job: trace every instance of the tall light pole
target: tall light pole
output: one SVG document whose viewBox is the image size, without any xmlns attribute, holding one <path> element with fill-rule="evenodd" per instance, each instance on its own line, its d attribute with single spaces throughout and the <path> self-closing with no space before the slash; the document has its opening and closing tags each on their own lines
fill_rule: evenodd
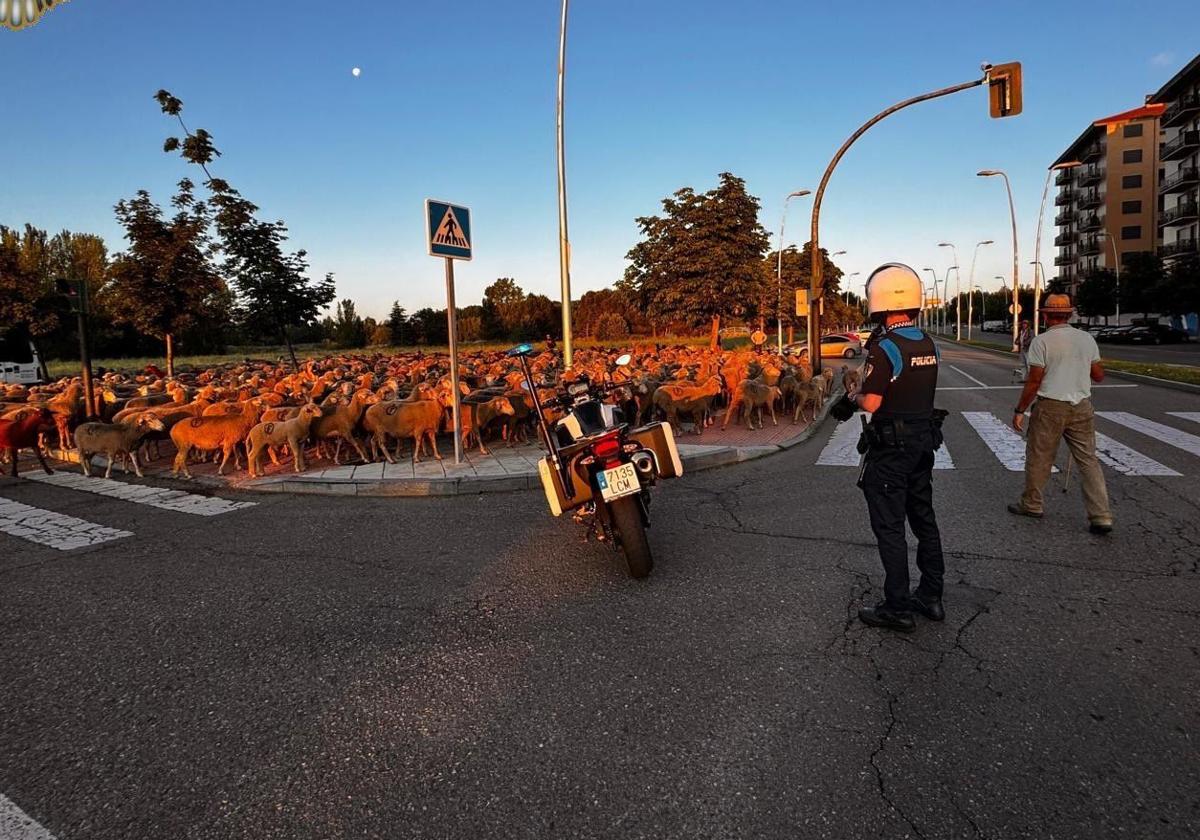
<svg viewBox="0 0 1200 840">
<path fill-rule="evenodd" d="M 1112 247 L 1114 268 L 1116 284 L 1116 298 L 1115 302 L 1116 310 L 1116 325 L 1120 327 L 1121 321 L 1120 296 L 1120 264 L 1115 239 L 1110 235 L 1106 229 L 1102 229 L 1096 235 L 1106 238 Z"/>
<path fill-rule="evenodd" d="M 923 286 L 924 301 L 924 305 L 921 313 L 924 321 L 923 327 L 928 330 L 933 313 L 929 310 L 929 301 L 936 298 L 936 288 L 933 295 L 929 294 L 930 290 L 930 286 Z"/>
<path fill-rule="evenodd" d="M 1017 306 L 1016 302 L 1019 298 L 1019 264 L 1017 227 L 1014 204 L 1009 180 L 1007 174 L 1001 170 L 984 169 L 977 172 L 977 176 L 982 177 L 1001 176 L 1004 180 L 1009 202 L 1012 230 L 1013 252 L 1013 296 L 1014 300 L 1013 341 L 1014 348 L 1018 343 L 1018 331 Z"/>
<path fill-rule="evenodd" d="M 564 135 L 564 100 L 566 41 L 569 0 L 562 0 L 561 11 L 559 53 L 558 59 L 556 125 L 559 239 L 559 254 L 564 362 L 565 369 L 573 365 L 573 347 L 571 318 L 570 249 L 568 233 Z"/>
<path fill-rule="evenodd" d="M 935 270 L 930 267 L 926 267 L 921 270 L 930 272 L 933 278 L 934 290 L 934 298 L 938 300 L 938 278 Z M 938 315 L 937 310 L 933 313 L 933 323 L 934 329 L 940 331 Z M 939 299 L 939 309 L 942 302 Z"/>
<path fill-rule="evenodd" d="M 985 318 L 986 299 L 984 297 L 982 288 L 977 285 L 969 284 L 968 295 L 968 341 L 971 341 L 973 320 L 973 294 L 975 290 L 979 290 L 981 297 L 981 312 Z M 981 324 L 981 332 L 982 330 L 982 322 Z"/>
<path fill-rule="evenodd" d="M 961 281 L 960 274 L 956 274 L 956 332 L 955 337 L 956 341 L 961 340 L 961 318 L 959 312 L 959 308 L 958 299 L 961 294 Z M 937 247 L 949 247 L 952 251 L 954 262 L 954 266 L 956 269 L 959 263 L 955 245 L 949 242 L 940 242 Z M 948 280 L 948 269 L 946 279 Z"/>
<path fill-rule="evenodd" d="M 979 247 L 986 245 L 994 244 L 994 240 L 984 240 L 977 243 L 974 250 L 968 281 L 968 295 L 970 295 L 973 287 L 974 289 L 974 273 Z M 970 327 L 968 331 L 970 332 Z"/>
<path fill-rule="evenodd" d="M 848 296 L 850 292 L 850 285 L 847 281 L 847 287 L 844 293 L 844 302 L 848 307 Z M 861 274 L 858 270 L 847 275 L 847 279 L 852 278 Z M 841 253 L 846 253 L 844 252 L 838 252 Z"/>
<path fill-rule="evenodd" d="M 779 355 L 783 356 L 782 327 L 782 259 L 784 248 L 784 232 L 788 202 L 793 198 L 809 195 L 811 191 L 806 189 L 792 191 L 785 197 L 781 221 L 777 258 L 777 348 Z"/>
<path fill-rule="evenodd" d="M 1068 169 L 1081 165 L 1081 161 L 1073 160 L 1052 165 L 1047 171 L 1039 210 L 1035 243 L 1035 252 L 1034 259 L 1035 269 L 1033 307 L 1033 333 L 1035 337 L 1039 332 L 1040 289 L 1044 284 L 1044 270 L 1041 265 L 1040 258 L 1040 249 L 1045 207 L 1051 178 L 1053 172 Z"/>
<path fill-rule="evenodd" d="M 1001 291 L 1008 291 L 1009 293 L 1010 301 L 1012 300 L 1011 290 L 1007 289 L 1007 283 L 1006 278 L 1001 275 L 995 275 L 993 278 L 1000 281 L 1000 287 Z M 1012 309 L 1012 314 L 1015 322 L 1016 317 L 1015 306 L 1010 302 L 1010 309 Z"/>
</svg>

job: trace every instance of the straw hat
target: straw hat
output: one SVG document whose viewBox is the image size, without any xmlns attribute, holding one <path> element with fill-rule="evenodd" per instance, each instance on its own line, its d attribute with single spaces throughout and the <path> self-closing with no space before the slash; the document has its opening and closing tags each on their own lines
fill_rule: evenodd
<svg viewBox="0 0 1200 840">
<path fill-rule="evenodd" d="M 1070 314 L 1074 309 L 1070 297 L 1065 294 L 1048 294 L 1040 308 L 1042 312 L 1049 313 L 1057 313 Z"/>
</svg>

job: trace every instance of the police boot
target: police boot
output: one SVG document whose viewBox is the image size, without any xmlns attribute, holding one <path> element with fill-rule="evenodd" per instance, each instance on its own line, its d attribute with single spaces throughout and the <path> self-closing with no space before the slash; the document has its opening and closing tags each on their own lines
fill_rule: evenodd
<svg viewBox="0 0 1200 840">
<path fill-rule="evenodd" d="M 906 633 L 915 631 L 916 624 L 911 613 L 889 607 L 886 602 L 881 602 L 875 606 L 860 608 L 858 615 L 861 621 L 870 626 L 894 630 Z"/>
<path fill-rule="evenodd" d="M 932 621 L 939 622 L 945 620 L 945 611 L 940 597 L 927 595 L 915 591 L 909 598 L 909 606 L 912 611 L 924 616 Z"/>
</svg>

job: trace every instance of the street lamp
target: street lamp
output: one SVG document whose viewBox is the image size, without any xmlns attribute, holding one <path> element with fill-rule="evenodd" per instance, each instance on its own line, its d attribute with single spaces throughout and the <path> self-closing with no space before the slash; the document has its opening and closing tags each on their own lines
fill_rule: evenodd
<svg viewBox="0 0 1200 840">
<path fill-rule="evenodd" d="M 850 290 L 850 286 L 848 281 L 847 283 L 847 287 L 844 293 L 844 302 L 848 307 L 848 297 Z M 861 274 L 858 270 L 847 275 L 847 279 L 852 278 Z M 844 252 L 838 252 L 841 253 L 846 253 Z"/>
<path fill-rule="evenodd" d="M 956 333 L 955 337 L 956 341 L 961 339 L 961 319 L 959 315 L 959 310 L 958 299 L 961 294 L 961 288 L 960 275 L 956 274 Z M 954 266 L 956 269 L 959 262 L 954 244 L 949 242 L 940 242 L 937 247 L 947 247 L 951 248 L 954 260 Z M 947 282 L 948 280 L 948 269 L 947 271 Z"/>
<path fill-rule="evenodd" d="M 563 341 L 564 367 L 570 369 L 573 363 L 573 347 L 571 315 L 570 266 L 570 249 L 568 232 L 564 134 L 564 105 L 566 41 L 569 0 L 562 0 L 561 10 L 557 84 L 556 121 L 556 138 L 558 189 L 559 253 L 560 282 L 562 299 L 561 310 Z"/>
<path fill-rule="evenodd" d="M 1097 236 L 1106 238 L 1112 247 L 1114 268 L 1116 284 L 1116 325 L 1120 327 L 1121 321 L 1120 298 L 1120 266 L 1115 239 L 1109 234 L 1107 230 L 1103 229 L 1097 232 Z"/>
<path fill-rule="evenodd" d="M 974 286 L 974 273 L 979 247 L 986 245 L 994 244 L 994 240 L 984 240 L 977 243 L 974 250 L 969 276 L 968 281 L 968 293 L 969 297 Z M 967 329 L 970 336 L 970 322 Z M 970 309 L 970 300 L 969 307 Z"/>
<path fill-rule="evenodd" d="M 1001 170 L 984 169 L 977 172 L 977 176 L 982 177 L 1000 176 L 1004 179 L 1009 203 L 1013 245 L 1013 296 L 1014 302 L 1018 299 L 1019 285 L 1019 268 L 1018 245 L 1016 217 L 1010 182 L 1006 173 Z M 1018 332 L 1016 314 L 1014 310 L 1013 333 L 1013 344 L 1017 346 Z"/>
<path fill-rule="evenodd" d="M 921 270 L 930 272 L 933 278 L 934 288 L 934 298 L 938 299 L 938 280 L 936 272 L 932 267 L 926 267 Z M 933 321 L 934 329 L 940 331 L 937 315 L 937 312 L 933 312 Z"/>
<path fill-rule="evenodd" d="M 982 331 L 982 322 L 985 318 L 986 314 L 986 300 L 981 287 L 977 285 L 973 285 L 969 284 L 968 295 L 968 341 L 971 341 L 973 320 L 973 291 L 978 290 L 981 296 L 981 333 Z"/>
<path fill-rule="evenodd" d="M 783 356 L 782 327 L 782 259 L 784 247 L 784 232 L 788 202 L 793 198 L 806 196 L 810 194 L 810 190 L 803 189 L 790 192 L 785 198 L 782 212 L 777 260 L 777 348 L 779 355 Z"/>
<path fill-rule="evenodd" d="M 1040 290 L 1044 283 L 1044 270 L 1041 265 L 1040 258 L 1040 247 L 1045 207 L 1052 173 L 1081 165 L 1081 161 L 1073 160 L 1055 164 L 1048 169 L 1044 185 L 1039 212 L 1035 242 L 1035 253 L 1034 258 L 1035 270 L 1033 308 L 1033 335 L 1037 335 L 1039 331 Z"/>
</svg>

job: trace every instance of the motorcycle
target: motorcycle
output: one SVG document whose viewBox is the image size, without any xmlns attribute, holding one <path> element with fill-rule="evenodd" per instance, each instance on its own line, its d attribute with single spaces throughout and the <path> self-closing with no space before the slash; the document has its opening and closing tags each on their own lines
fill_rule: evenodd
<svg viewBox="0 0 1200 840">
<path fill-rule="evenodd" d="M 670 425 L 658 422 L 631 429 L 621 408 L 604 400 L 613 391 L 627 386 L 623 383 L 597 383 L 583 376 L 556 389 L 555 397 L 542 401 L 528 360 L 539 353 L 528 343 L 511 349 L 507 356 L 519 358 L 525 381 L 523 387 L 530 395 L 546 455 L 539 462 L 539 474 L 550 510 L 555 517 L 574 510 L 576 521 L 588 527 L 589 534 L 622 550 L 631 578 L 647 578 L 654 564 L 646 530 L 649 526 L 650 489 L 661 479 L 682 476 L 683 468 Z M 628 366 L 632 358 L 627 353 L 616 360 L 618 367 Z M 563 416 L 551 422 L 547 412 L 561 409 Z"/>
</svg>

